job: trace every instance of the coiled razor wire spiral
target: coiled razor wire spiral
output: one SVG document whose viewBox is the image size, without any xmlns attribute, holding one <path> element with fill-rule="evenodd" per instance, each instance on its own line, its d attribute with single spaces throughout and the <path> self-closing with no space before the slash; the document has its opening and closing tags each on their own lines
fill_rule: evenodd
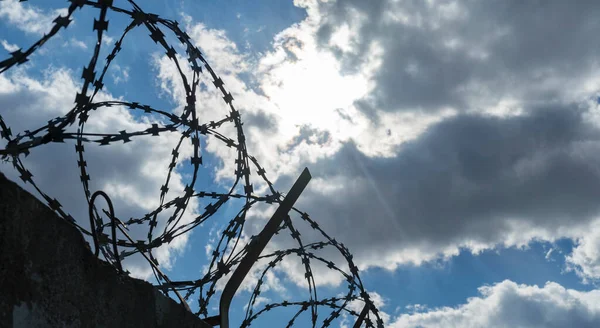
<svg viewBox="0 0 600 328">
<path fill-rule="evenodd" d="M 14 136 L 8 124 L 0 117 L 0 137 L 7 141 L 6 148 L 0 150 L 0 156 L 14 166 L 23 182 L 30 184 L 58 215 L 75 226 L 85 235 L 97 235 L 101 240 L 99 246 L 105 258 L 115 263 L 126 257 L 141 252 L 150 261 L 161 290 L 166 293 L 168 289 L 184 293 L 185 301 L 198 291 L 199 310 L 195 313 L 202 318 L 208 317 L 208 307 L 217 291 L 217 283 L 239 264 L 251 242 L 241 247 L 241 234 L 248 210 L 258 203 L 279 204 L 284 197 L 276 190 L 257 160 L 247 152 L 240 114 L 233 105 L 233 97 L 225 88 L 223 81 L 213 70 L 186 32 L 180 29 L 177 22 L 144 12 L 134 1 L 128 0 L 130 9 L 114 6 L 112 0 L 69 0 L 68 12 L 55 18 L 51 30 L 29 48 L 12 52 L 10 57 L 0 62 L 0 74 L 27 61 L 29 57 L 62 29 L 67 29 L 77 8 L 90 7 L 99 10 L 98 19 L 94 19 L 93 26 L 97 39 L 92 57 L 82 73 L 83 85 L 75 97 L 74 106 L 65 114 L 32 131 L 25 131 Z M 302 220 L 323 237 L 325 241 L 304 244 L 290 216 L 286 217 L 278 232 L 288 232 L 298 246 L 261 255 L 261 259 L 270 261 L 259 277 L 250 297 L 242 327 L 250 326 L 260 315 L 280 307 L 293 307 L 297 310 L 287 324 L 289 328 L 302 313 L 310 310 L 313 328 L 317 325 L 321 308 L 330 308 L 322 322 L 324 328 L 343 315 L 360 316 L 350 306 L 351 302 L 363 303 L 366 314 L 364 321 L 367 327 L 384 327 L 376 307 L 363 286 L 351 254 L 343 244 L 330 237 L 307 213 L 293 208 Z M 109 225 L 103 223 L 92 202 L 84 144 L 108 145 L 117 142 L 126 143 L 143 136 L 157 136 L 162 132 L 178 132 L 182 135 L 173 151 L 166 180 L 160 191 L 160 206 L 141 217 L 128 220 L 125 225 L 148 225 L 147 241 L 114 240 L 102 231 Z M 152 40 L 166 50 L 166 55 L 176 66 L 186 92 L 186 105 L 181 116 L 140 103 L 123 101 L 94 101 L 94 97 L 104 88 L 103 80 L 109 67 L 121 49 L 128 33 L 137 28 L 147 28 Z M 66 140 L 74 140 L 81 180 L 86 198 L 95 215 L 95 231 L 89 231 L 81 227 L 70 214 L 63 210 L 59 201 L 45 193 L 34 182 L 32 173 L 27 170 L 20 157 L 29 155 L 30 149 Z M 193 281 L 172 281 L 156 272 L 157 261 L 152 254 L 152 250 L 188 232 L 209 219 L 226 203 L 233 199 L 241 199 L 246 203 L 222 232 L 218 244 L 212 253 L 209 267 L 205 276 Z M 228 193 L 205 192 L 193 190 L 202 161 L 200 154 L 200 137 L 213 137 L 237 151 L 236 168 L 234 182 Z M 303 263 L 310 299 L 301 301 L 287 301 L 265 304 L 259 309 L 257 301 L 268 272 L 276 267 L 289 255 L 298 256 Z M 102 134 L 84 132 L 91 111 L 112 106 L 122 106 L 143 114 L 158 114 L 171 123 L 162 125 L 153 124 L 145 130 Z M 195 95 L 200 82 L 200 74 L 208 73 L 214 85 L 222 94 L 229 111 L 221 120 L 202 123 L 197 116 Z M 167 199 L 171 175 L 176 165 L 183 142 L 190 137 L 194 155 L 189 159 L 194 167 L 191 180 L 185 187 L 183 196 Z M 322 264 L 344 276 L 348 289 L 346 293 L 337 297 L 319 299 L 310 262 Z M 109 11 L 128 16 L 130 21 L 106 58 L 105 63 L 98 74 L 100 47 L 109 22 L 106 18 Z M 190 82 L 184 73 L 176 49 L 167 42 L 163 30 L 172 32 L 186 49 L 185 56 L 193 73 Z M 180 224 L 191 198 L 212 199 L 201 214 L 188 223 Z M 316 255 L 316 251 L 327 247 L 336 248 L 347 262 L 349 272 L 345 272 L 338 264 Z M 255 196 L 251 179 L 251 169 L 268 185 L 270 193 L 264 196 Z M 162 233 L 156 231 L 158 214 L 169 209 L 173 210 Z M 220 133 L 217 129 L 227 123 L 234 124 L 238 139 L 231 139 Z M 125 250 L 117 254 L 108 246 L 113 242 Z M 75 132 L 65 130 L 73 125 L 77 128 Z M 243 185 L 243 193 L 235 193 L 239 188 Z"/>
</svg>

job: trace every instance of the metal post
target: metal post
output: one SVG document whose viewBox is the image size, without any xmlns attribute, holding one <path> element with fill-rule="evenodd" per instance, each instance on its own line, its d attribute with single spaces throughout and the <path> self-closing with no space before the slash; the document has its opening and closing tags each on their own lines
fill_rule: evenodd
<svg viewBox="0 0 600 328">
<path fill-rule="evenodd" d="M 269 221 L 262 230 L 248 247 L 247 253 L 231 276 L 224 289 L 220 299 L 219 316 L 207 318 L 206 321 L 214 326 L 218 325 L 222 328 L 229 328 L 229 319 L 228 314 L 230 305 L 234 295 L 248 273 L 272 237 L 278 229 L 285 218 L 309 182 L 311 178 L 308 168 L 305 168 Z"/>
<path fill-rule="evenodd" d="M 366 303 L 358 317 L 353 327 L 354 328 L 360 328 L 369 311 L 369 305 L 370 304 Z"/>
</svg>

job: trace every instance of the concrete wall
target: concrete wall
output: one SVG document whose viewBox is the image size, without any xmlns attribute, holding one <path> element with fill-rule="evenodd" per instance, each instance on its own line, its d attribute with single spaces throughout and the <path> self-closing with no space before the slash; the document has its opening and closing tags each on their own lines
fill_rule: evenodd
<svg viewBox="0 0 600 328">
<path fill-rule="evenodd" d="M 73 227 L 55 215 L 52 211 L 30 194 L 8 180 L 0 172 L 0 327 L 210 327 L 174 301 L 158 292 L 147 282 L 120 275 L 108 264 L 98 259 L 88 250 L 81 234 Z"/>
</svg>

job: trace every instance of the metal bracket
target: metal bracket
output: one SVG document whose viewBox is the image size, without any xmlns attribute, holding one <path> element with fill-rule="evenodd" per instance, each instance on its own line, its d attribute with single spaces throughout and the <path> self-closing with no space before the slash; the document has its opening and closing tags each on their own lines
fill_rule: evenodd
<svg viewBox="0 0 600 328">
<path fill-rule="evenodd" d="M 308 168 L 305 168 L 275 212 L 263 229 L 249 246 L 247 253 L 231 276 L 224 289 L 221 296 L 219 306 L 219 315 L 211 317 L 205 319 L 205 322 L 213 326 L 213 327 L 218 325 L 222 328 L 229 328 L 229 320 L 228 313 L 231 302 L 237 290 L 266 246 L 281 224 L 309 182 L 311 178 Z"/>
<path fill-rule="evenodd" d="M 136 246 L 134 240 L 129 235 L 121 226 L 126 227 L 115 215 L 112 202 L 107 194 L 99 189 L 92 196 L 89 205 L 89 211 L 91 230 L 94 243 L 94 253 L 97 258 L 99 254 L 99 244 L 94 221 L 94 203 L 97 196 L 102 196 L 106 201 L 110 210 L 104 212 L 111 220 L 112 240 L 113 250 L 116 260 L 115 264 L 120 274 L 124 272 L 123 271 L 117 247 L 116 230 L 118 228 L 148 262 L 153 268 L 167 283 L 172 284 L 170 280 L 146 254 L 143 250 Z M 189 312 L 192 312 L 188 304 L 176 289 L 172 286 L 172 290 L 176 295 L 180 301 L 182 306 Z"/>
<path fill-rule="evenodd" d="M 115 265 L 120 273 L 123 273 L 123 271 L 119 256 L 117 245 L 116 234 L 116 225 L 115 220 L 114 209 L 111 200 L 105 192 L 98 190 L 92 196 L 89 203 L 90 231 L 91 230 L 94 243 L 94 255 L 98 258 L 100 246 L 97 235 L 94 219 L 94 203 L 97 196 L 102 196 L 108 204 L 109 210 L 109 214 L 111 221 L 112 242 L 114 255 L 115 259 Z"/>
</svg>

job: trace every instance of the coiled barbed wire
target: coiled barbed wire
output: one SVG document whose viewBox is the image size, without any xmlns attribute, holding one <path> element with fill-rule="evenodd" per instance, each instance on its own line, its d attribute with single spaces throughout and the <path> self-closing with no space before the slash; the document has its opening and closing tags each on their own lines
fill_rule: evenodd
<svg viewBox="0 0 600 328">
<path fill-rule="evenodd" d="M 225 88 L 223 80 L 216 74 L 186 32 L 181 30 L 176 21 L 163 18 L 155 14 L 145 12 L 133 0 L 126 0 L 131 5 L 130 9 L 114 6 L 112 0 L 68 0 L 69 6 L 66 14 L 55 18 L 51 30 L 27 49 L 12 52 L 10 57 L 0 62 L 0 74 L 27 61 L 29 57 L 62 29 L 67 29 L 76 10 L 86 7 L 99 9 L 99 17 L 92 22 L 97 38 L 92 57 L 82 73 L 83 85 L 75 97 L 75 105 L 65 114 L 32 131 L 24 131 L 13 137 L 10 127 L 0 115 L 0 137 L 8 142 L 0 154 L 5 161 L 10 161 L 24 183 L 30 184 L 59 216 L 77 227 L 83 234 L 99 236 L 99 247 L 105 257 L 113 263 L 137 253 L 142 253 L 152 265 L 159 289 L 166 293 L 169 289 L 184 293 L 186 301 L 195 293 L 199 294 L 197 316 L 208 318 L 208 307 L 217 291 L 217 283 L 222 280 L 240 263 L 253 240 L 242 246 L 242 232 L 248 210 L 258 203 L 280 204 L 284 196 L 277 191 L 256 159 L 247 152 L 240 114 L 233 105 L 233 96 Z M 330 236 L 306 213 L 294 207 L 292 211 L 312 229 L 323 237 L 323 241 L 304 244 L 293 219 L 288 214 L 277 232 L 289 232 L 297 247 L 277 250 L 260 256 L 261 260 L 268 261 L 252 290 L 241 327 L 247 327 L 262 314 L 278 308 L 293 307 L 298 309 L 286 325 L 291 327 L 300 315 L 310 310 L 312 326 L 316 326 L 319 319 L 320 308 L 330 308 L 322 323 L 325 328 L 342 315 L 360 316 L 350 305 L 352 301 L 364 304 L 365 327 L 384 327 L 376 306 L 364 288 L 351 254 L 345 246 Z M 84 144 L 107 145 L 118 142 L 126 143 L 143 136 L 158 136 L 163 132 L 180 132 L 181 136 L 172 152 L 171 160 L 165 182 L 160 189 L 160 206 L 143 216 L 125 221 L 123 225 L 144 225 L 148 226 L 147 241 L 116 240 L 116 244 L 123 250 L 117 254 L 109 247 L 114 240 L 102 231 L 109 225 L 103 223 L 92 201 Z M 109 67 L 122 48 L 127 35 L 136 28 L 147 28 L 152 40 L 166 51 L 166 55 L 175 65 L 186 93 L 186 105 L 181 116 L 140 103 L 124 101 L 94 101 L 95 96 L 105 87 L 103 81 Z M 80 226 L 72 216 L 64 211 L 59 201 L 45 193 L 37 186 L 30 171 L 26 169 L 21 158 L 29 154 L 30 149 L 67 140 L 74 140 L 81 183 L 95 223 L 95 231 L 89 231 Z M 158 262 L 151 251 L 190 231 L 209 219 L 226 203 L 233 199 L 243 200 L 244 206 L 224 229 L 212 254 L 206 274 L 199 279 L 191 281 L 172 281 L 156 270 Z M 227 193 L 200 191 L 194 189 L 202 159 L 200 152 L 200 138 L 212 137 L 237 151 L 235 176 L 233 184 Z M 266 303 L 259 309 L 257 301 L 268 274 L 290 255 L 296 256 L 302 261 L 309 296 L 309 300 Z M 133 132 L 121 131 L 114 133 L 86 133 L 85 128 L 92 111 L 111 106 L 126 107 L 141 114 L 156 114 L 164 118 L 169 124 L 152 124 L 147 129 Z M 204 123 L 197 117 L 195 94 L 199 91 L 200 75 L 207 73 L 230 111 L 220 120 Z M 191 180 L 183 190 L 183 196 L 167 199 L 170 179 L 178 161 L 182 143 L 190 138 L 194 154 L 189 160 L 193 167 Z M 346 293 L 337 297 L 319 299 L 311 262 L 321 264 L 343 276 L 348 288 Z M 99 63 L 100 51 L 109 22 L 106 18 L 109 10 L 127 17 L 131 20 L 113 46 L 103 66 Z M 180 223 L 192 197 L 212 200 L 192 222 Z M 333 247 L 344 258 L 349 272 L 344 271 L 341 266 L 316 254 L 316 250 Z M 263 196 L 255 195 L 251 177 L 252 168 L 268 187 L 269 193 Z M 166 41 L 164 31 L 170 31 L 186 49 L 184 56 Z M 173 209 L 162 232 L 156 232 L 158 215 Z M 233 124 L 237 135 L 236 139 L 229 138 L 217 130 L 225 124 Z M 193 73 L 190 81 L 184 73 L 179 58 L 186 58 Z M 76 126 L 76 131 L 66 131 L 71 126 Z M 243 186 L 243 193 L 235 192 Z"/>
</svg>

